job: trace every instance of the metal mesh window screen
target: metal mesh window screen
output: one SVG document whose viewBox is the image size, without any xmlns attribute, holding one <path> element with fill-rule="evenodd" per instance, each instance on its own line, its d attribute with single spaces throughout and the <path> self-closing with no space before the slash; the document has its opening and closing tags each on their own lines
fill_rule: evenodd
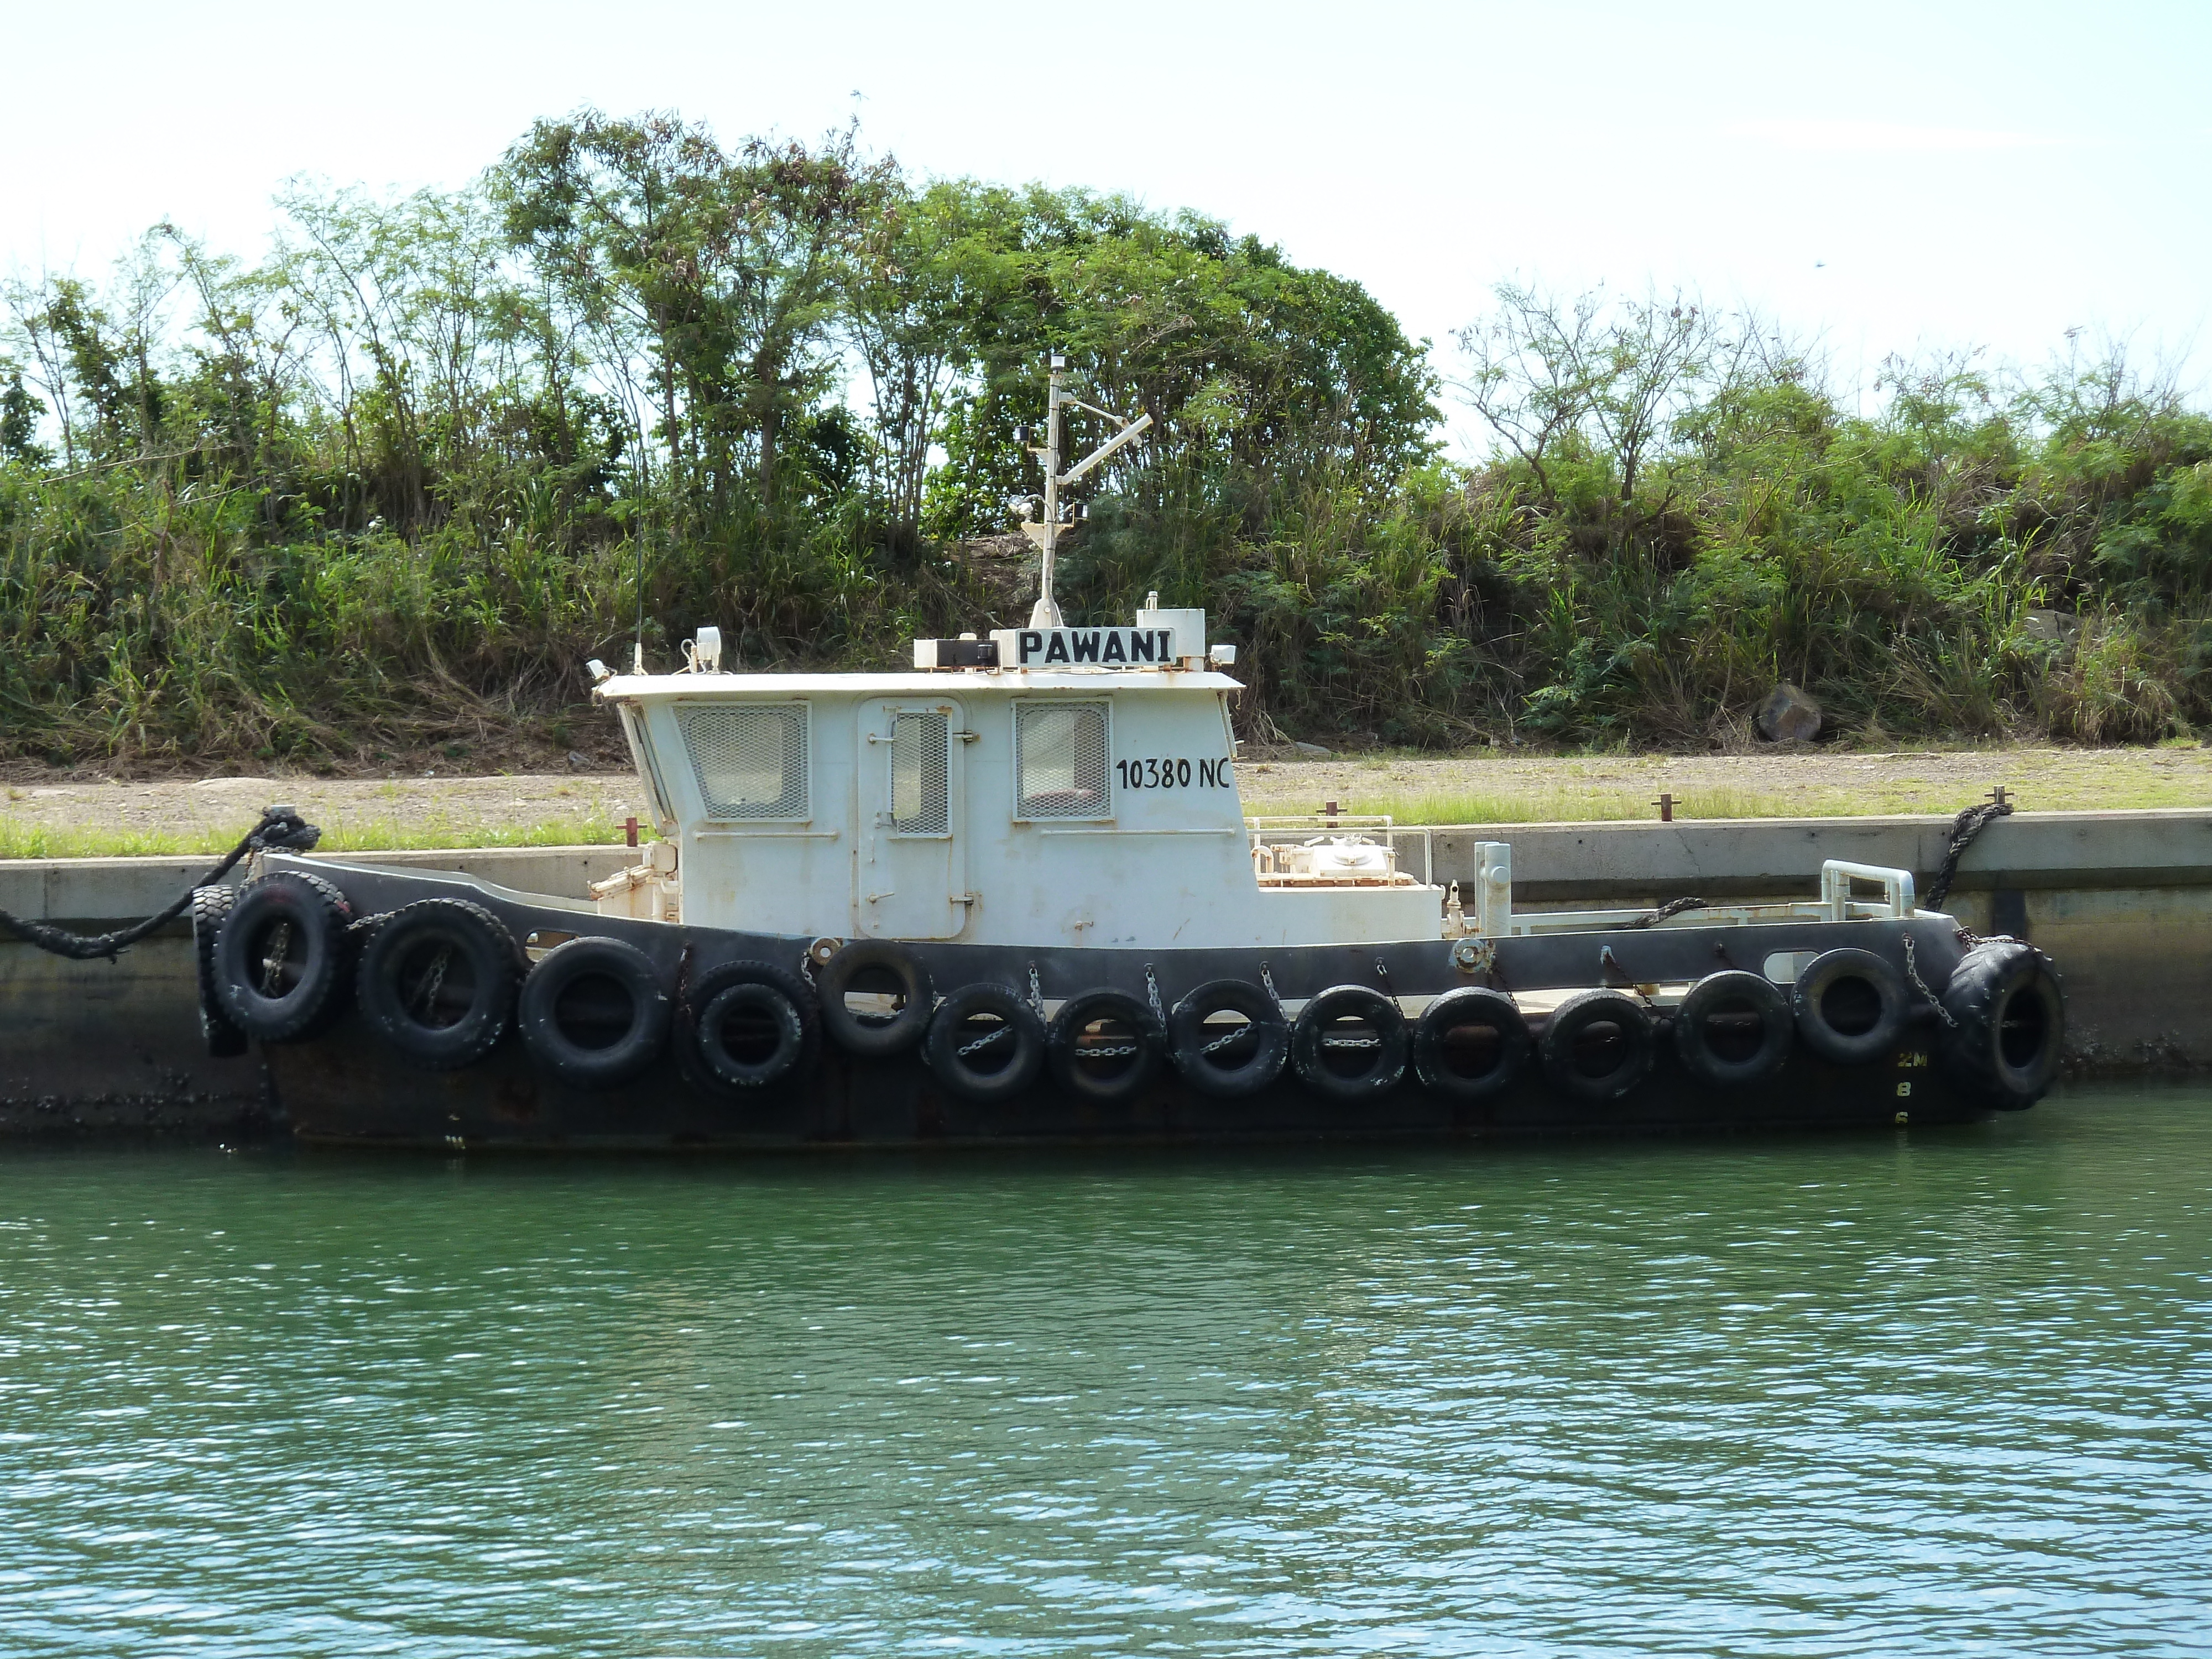
<svg viewBox="0 0 2212 1659">
<path fill-rule="evenodd" d="M 895 717 L 890 750 L 892 826 L 896 834 L 943 835 L 949 830 L 947 768 L 949 732 L 947 716 L 939 712 L 898 713 Z"/>
<path fill-rule="evenodd" d="M 794 819 L 806 817 L 808 797 L 807 712 L 804 703 L 727 707 L 691 705 L 678 709 L 678 720 L 708 816 L 720 819 Z"/>
<path fill-rule="evenodd" d="M 1025 702 L 1016 705 L 1015 740 L 1018 816 L 1023 818 L 1095 818 L 1112 816 L 1109 768 L 1109 708 L 1103 702 Z"/>
</svg>

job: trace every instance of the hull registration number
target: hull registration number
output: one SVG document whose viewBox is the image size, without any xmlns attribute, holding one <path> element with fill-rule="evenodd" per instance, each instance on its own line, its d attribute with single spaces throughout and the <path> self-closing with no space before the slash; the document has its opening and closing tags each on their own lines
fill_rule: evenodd
<svg viewBox="0 0 2212 1659">
<path fill-rule="evenodd" d="M 1115 763 L 1121 787 L 1129 789 L 1146 789 L 1228 787 L 1233 781 L 1232 763 L 1227 759 L 1192 761 L 1187 758 L 1159 757 L 1118 760 Z"/>
</svg>

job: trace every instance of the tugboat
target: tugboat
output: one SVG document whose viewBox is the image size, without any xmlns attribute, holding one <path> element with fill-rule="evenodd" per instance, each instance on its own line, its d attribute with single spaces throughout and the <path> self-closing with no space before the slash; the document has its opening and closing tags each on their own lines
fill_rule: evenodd
<svg viewBox="0 0 2212 1659">
<path fill-rule="evenodd" d="M 715 629 L 699 629 L 678 672 L 592 671 L 595 697 L 618 718 L 660 835 L 635 866 L 577 896 L 520 893 L 471 878 L 262 851 L 242 885 L 201 889 L 193 905 L 204 1027 L 219 1051 L 262 1047 L 270 1101 L 307 1140 L 444 1147 L 762 1147 L 855 1143 L 1122 1142 L 1930 1122 L 2030 1106 L 2054 1079 L 2063 1036 L 2064 995 L 2049 959 L 2024 942 L 1975 939 L 1948 915 L 1917 908 L 1911 872 L 1827 862 L 1816 900 L 1730 907 L 1685 900 L 1613 911 L 1516 911 L 1507 843 L 1483 843 L 1467 884 L 1437 880 L 1428 832 L 1382 820 L 1248 818 L 1235 776 L 1233 647 L 1208 642 L 1205 613 L 1149 603 L 1125 625 L 1067 626 L 1053 597 L 1062 490 L 1145 429 L 1127 420 L 1103 448 L 1062 471 L 1066 372 L 1054 359 L 1030 533 L 1041 550 L 1041 591 L 1028 627 L 915 642 L 908 672 L 726 673 Z"/>
</svg>

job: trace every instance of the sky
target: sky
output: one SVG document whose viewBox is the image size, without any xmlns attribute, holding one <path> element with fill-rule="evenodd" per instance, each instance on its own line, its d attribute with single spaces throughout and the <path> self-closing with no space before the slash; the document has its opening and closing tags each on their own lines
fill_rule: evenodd
<svg viewBox="0 0 2212 1659">
<path fill-rule="evenodd" d="M 920 173 L 1125 191 L 1156 208 L 1194 208 L 1364 283 L 1417 335 L 1439 343 L 1483 313 L 1498 283 L 1695 292 L 1711 307 L 1752 307 L 1823 349 L 1844 385 L 1863 384 L 1884 356 L 1982 348 L 1991 363 L 2039 365 L 2069 347 L 2121 339 L 2140 362 L 2167 362 L 2202 396 L 2212 363 L 2212 4 L 1712 4 L 1136 3 L 1020 8 L 964 0 L 805 6 L 665 0 L 514 5 L 387 0 L 378 7 L 116 0 L 93 8 L 0 0 L 9 70 L 0 100 L 0 273 L 102 272 L 132 236 L 164 217 L 223 251 L 257 255 L 276 220 L 271 194 L 296 175 L 399 191 L 464 184 L 539 118 L 579 108 L 677 110 L 720 133 L 812 137 L 858 115 L 866 143 Z"/>
</svg>

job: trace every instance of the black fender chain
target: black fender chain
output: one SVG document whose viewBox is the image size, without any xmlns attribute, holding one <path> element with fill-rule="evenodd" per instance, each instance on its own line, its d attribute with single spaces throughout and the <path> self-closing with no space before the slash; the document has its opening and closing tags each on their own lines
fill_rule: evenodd
<svg viewBox="0 0 2212 1659">
<path fill-rule="evenodd" d="M 1956 1029 L 1957 1021 L 1936 994 L 1930 989 L 1917 969 L 1916 957 L 1916 941 L 1908 932 L 1904 937 L 1904 952 L 1907 975 L 1911 984 L 1927 1001 L 1948 1028 Z"/>
<path fill-rule="evenodd" d="M 1406 1016 L 1402 1000 L 1395 993 L 1386 962 L 1380 957 L 1376 957 L 1374 965 L 1376 971 L 1382 982 L 1382 988 L 1402 1018 Z"/>
</svg>

